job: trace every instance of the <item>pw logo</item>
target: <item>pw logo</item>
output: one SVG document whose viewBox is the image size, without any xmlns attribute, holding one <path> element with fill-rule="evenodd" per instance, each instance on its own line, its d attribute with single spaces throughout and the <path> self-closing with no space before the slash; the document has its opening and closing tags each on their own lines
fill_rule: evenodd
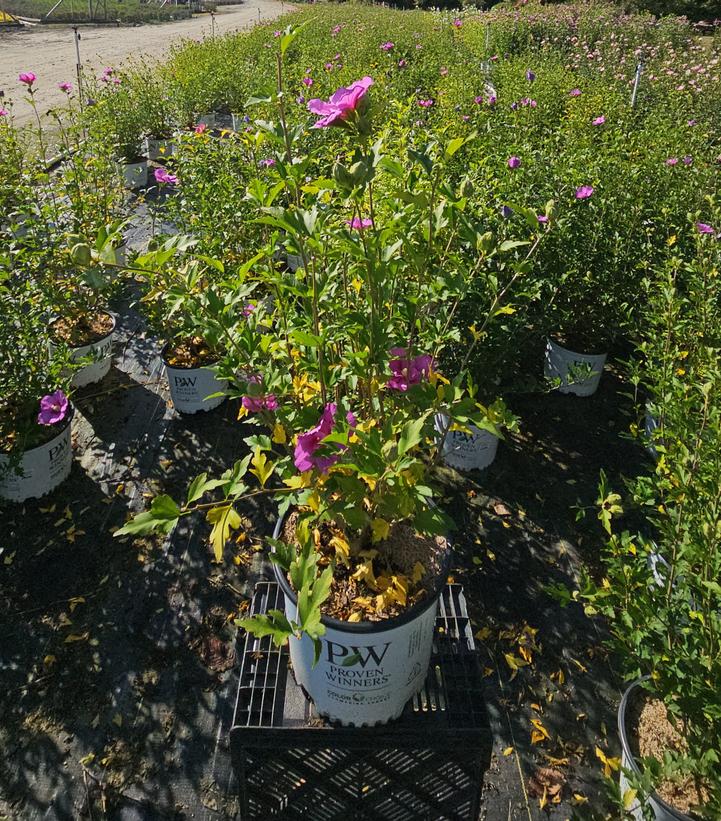
<svg viewBox="0 0 721 821">
<path fill-rule="evenodd" d="M 327 659 L 330 664 L 343 664 L 344 659 L 351 657 L 364 669 L 371 658 L 376 666 L 380 666 L 387 651 L 390 645 L 390 641 L 384 644 L 382 651 L 378 651 L 375 646 L 346 646 L 332 641 L 326 640 L 327 654 Z"/>
<path fill-rule="evenodd" d="M 197 377 L 184 377 L 174 376 L 174 382 L 176 387 L 195 387 Z"/>
</svg>

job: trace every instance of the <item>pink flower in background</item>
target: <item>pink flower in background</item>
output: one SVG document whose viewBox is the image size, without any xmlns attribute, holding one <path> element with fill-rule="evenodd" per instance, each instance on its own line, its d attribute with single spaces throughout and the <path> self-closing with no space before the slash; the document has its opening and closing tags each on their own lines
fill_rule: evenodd
<svg viewBox="0 0 721 821">
<path fill-rule="evenodd" d="M 406 67 L 407 65 L 407 61 L 404 59 L 402 59 L 398 61 L 398 67 L 401 68 L 401 69 Z"/>
<path fill-rule="evenodd" d="M 698 232 L 702 234 L 715 234 L 715 229 L 711 226 L 707 224 L 699 222 L 696 225 Z"/>
<path fill-rule="evenodd" d="M 569 96 L 574 97 L 576 97 L 581 96 L 582 92 L 579 88 L 574 88 L 569 92 Z"/>
<path fill-rule="evenodd" d="M 374 226 L 373 220 L 368 218 L 363 218 L 355 217 L 351 220 L 346 221 L 346 223 L 351 229 L 360 230 L 371 228 Z"/>
<path fill-rule="evenodd" d="M 73 85 L 69 82 L 66 81 L 58 84 L 58 88 L 65 93 L 69 95 L 73 90 Z"/>
<path fill-rule="evenodd" d="M 276 160 L 273 158 L 266 158 L 261 160 L 260 159 L 259 165 L 263 166 L 267 168 L 274 167 L 276 164 Z"/>
<path fill-rule="evenodd" d="M 309 77 L 306 77 L 302 79 L 302 84 L 307 87 L 311 87 L 313 84 L 313 79 Z"/>
<path fill-rule="evenodd" d="M 336 25 L 331 31 L 331 36 L 336 36 L 340 33 L 342 29 L 342 25 Z"/>
<path fill-rule="evenodd" d="M 390 41 L 384 43 L 380 45 L 381 50 L 388 52 L 394 49 L 394 43 Z"/>
<path fill-rule="evenodd" d="M 405 392 L 412 385 L 420 383 L 423 379 L 428 377 L 433 363 L 433 356 L 426 354 L 417 356 L 412 359 L 409 358 L 407 349 L 398 347 L 390 350 L 390 354 L 400 358 L 390 361 L 389 366 L 393 375 L 390 380 L 386 383 L 388 388 Z"/>
<path fill-rule="evenodd" d="M 520 168 L 521 164 L 521 159 L 516 156 L 511 156 L 508 160 L 508 167 L 512 169 Z"/>
<path fill-rule="evenodd" d="M 351 428 L 355 428 L 357 425 L 357 418 L 353 412 L 348 411 L 346 415 L 346 420 L 348 424 Z"/>
<path fill-rule="evenodd" d="M 478 105 L 482 104 L 484 99 L 482 95 L 478 95 L 474 97 L 474 103 Z"/>
<path fill-rule="evenodd" d="M 430 108 L 434 105 L 434 101 L 431 99 L 421 99 L 417 101 L 417 103 L 420 107 L 426 108 Z"/>
<path fill-rule="evenodd" d="M 69 405 L 69 400 L 62 390 L 58 390 L 52 394 L 44 396 L 40 401 L 40 411 L 37 418 L 38 424 L 47 426 L 56 424 L 64 419 L 67 413 Z"/>
<path fill-rule="evenodd" d="M 242 315 L 246 318 L 250 317 L 254 312 L 256 308 L 255 304 L 251 303 L 246 303 L 242 310 Z"/>
<path fill-rule="evenodd" d="M 316 451 L 321 447 L 323 440 L 333 432 L 337 407 L 336 403 L 329 403 L 325 407 L 318 424 L 313 428 L 305 433 L 298 436 L 294 452 L 294 464 L 299 471 L 303 472 L 317 468 L 323 473 L 340 458 L 340 453 L 329 457 L 323 457 L 315 456 Z"/>
<path fill-rule="evenodd" d="M 281 36 L 282 32 L 278 30 L 276 30 L 275 32 L 274 30 L 273 36 L 276 37 L 276 38 Z"/>
<path fill-rule="evenodd" d="M 37 79 L 35 74 L 32 72 L 21 72 L 18 77 L 19 82 L 28 86 L 30 89 Z"/>
<path fill-rule="evenodd" d="M 538 216 L 537 214 L 537 219 L 540 224 L 546 224 L 549 222 L 549 218 L 545 215 L 543 215 L 539 214 Z"/>
<path fill-rule="evenodd" d="M 328 62 L 324 64 L 324 67 L 326 71 L 331 71 L 333 68 L 333 64 L 330 62 Z"/>
<path fill-rule="evenodd" d="M 692 165 L 693 161 L 692 157 L 688 155 L 685 155 L 682 160 L 684 164 L 688 166 Z"/>
<path fill-rule="evenodd" d="M 490 95 L 487 102 L 491 106 L 496 104 L 497 100 L 497 99 L 496 95 Z"/>
<path fill-rule="evenodd" d="M 605 122 L 605 116 L 601 115 L 592 121 L 592 125 L 596 126 L 603 125 Z"/>
<path fill-rule="evenodd" d="M 575 196 L 577 200 L 580 200 L 589 198 L 593 195 L 594 191 L 593 187 L 589 185 L 584 185 L 576 189 Z"/>
<path fill-rule="evenodd" d="M 327 102 L 319 99 L 311 99 L 307 105 L 310 112 L 321 117 L 312 127 L 317 128 L 323 128 L 342 123 L 352 117 L 359 109 L 369 89 L 373 84 L 373 79 L 367 76 L 347 87 L 341 87 L 333 94 Z"/>
<path fill-rule="evenodd" d="M 199 123 L 195 128 L 194 130 L 196 134 L 203 134 L 207 129 L 207 125 L 204 123 Z"/>
<path fill-rule="evenodd" d="M 5 117 L 9 116 L 9 111 L 6 109 L 2 107 L 0 107 L 0 117 Z"/>
<path fill-rule="evenodd" d="M 279 405 L 274 394 L 268 394 L 265 396 L 244 396 L 241 401 L 242 406 L 250 413 L 257 413 L 263 410 L 276 411 Z"/>
<path fill-rule="evenodd" d="M 106 67 L 103 71 L 100 78 L 102 82 L 109 82 L 111 78 L 114 74 L 114 69 L 111 67 Z"/>
<path fill-rule="evenodd" d="M 696 125 L 697 125 L 697 121 L 695 119 L 691 119 L 687 121 L 688 126 L 692 127 Z"/>
<path fill-rule="evenodd" d="M 452 24 L 455 28 L 459 28 L 462 26 L 462 22 L 463 21 L 458 18 L 457 18 L 453 20 Z"/>
<path fill-rule="evenodd" d="M 167 168 L 159 167 L 154 170 L 155 181 L 162 184 L 174 185 L 178 183 L 178 177 L 168 172 Z"/>
<path fill-rule="evenodd" d="M 674 166 L 678 164 L 678 159 L 675 157 L 670 157 L 664 162 L 668 166 Z"/>
</svg>

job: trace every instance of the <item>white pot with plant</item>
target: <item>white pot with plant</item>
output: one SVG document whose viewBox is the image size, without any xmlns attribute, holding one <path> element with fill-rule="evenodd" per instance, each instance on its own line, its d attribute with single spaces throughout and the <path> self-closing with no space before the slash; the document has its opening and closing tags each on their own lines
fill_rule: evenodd
<svg viewBox="0 0 721 821">
<path fill-rule="evenodd" d="M 489 411 L 475 400 L 466 365 L 483 334 L 471 334 L 465 359 L 452 378 L 439 372 L 440 356 L 457 332 L 433 321 L 433 311 L 417 310 L 436 301 L 435 281 L 454 259 L 454 274 L 445 291 L 450 302 L 461 302 L 480 271 L 503 253 L 507 276 L 513 280 L 527 270 L 528 257 L 515 257 L 516 243 L 504 246 L 488 233 L 483 215 L 464 213 L 464 231 L 478 237 L 479 255 L 462 254 L 459 227 L 450 217 L 457 192 L 447 182 L 447 160 L 463 148 L 463 140 L 430 146 L 420 159 L 387 157 L 396 179 L 381 192 L 393 221 L 372 216 L 371 203 L 379 201 L 373 172 L 395 139 L 389 130 L 375 134 L 366 110 L 372 79 L 368 76 L 324 100 L 310 101 L 319 128 L 334 126 L 346 131 L 355 165 L 349 168 L 339 161 L 332 170 L 339 196 L 331 200 L 304 193 L 303 219 L 299 221 L 296 182 L 273 171 L 257 185 L 283 188 L 287 206 L 258 211 L 273 228 L 283 231 L 287 250 L 311 261 L 302 297 L 294 278 L 278 278 L 275 237 L 246 267 L 253 272 L 253 284 L 277 294 L 273 303 L 258 299 L 249 312 L 246 278 L 238 276 L 203 302 L 203 327 L 222 330 L 225 343 L 220 372 L 240 375 L 230 392 L 241 399 L 241 416 L 258 426 L 258 434 L 246 439 L 250 452 L 218 478 L 195 477 L 181 503 L 163 494 L 119 531 L 118 536 L 171 530 L 180 518 L 202 513 L 212 526 L 211 538 L 216 560 L 221 561 L 233 534 L 248 527 L 242 512 L 247 500 L 266 494 L 279 500 L 279 520 L 269 544 L 286 609 L 240 621 L 241 626 L 257 635 L 271 635 L 278 646 L 289 641 L 294 672 L 321 713 L 346 725 L 371 725 L 391 721 L 422 685 L 427 674 L 437 603 L 449 570 L 449 520 L 434 503 L 434 469 L 441 459 L 435 419 L 441 413 L 451 423 L 489 427 Z M 287 130 L 282 96 L 278 95 L 278 151 L 300 152 L 302 134 Z M 429 209 L 419 197 L 404 197 L 405 188 L 417 186 L 437 199 Z M 288 28 L 278 40 L 283 53 L 299 31 Z M 345 259 L 344 277 L 336 276 L 336 260 Z M 488 318 L 499 315 L 499 300 L 493 300 Z M 441 226 L 429 232 L 429 216 Z M 303 191 L 316 191 L 303 177 Z M 415 263 L 422 258 L 422 277 Z"/>
</svg>

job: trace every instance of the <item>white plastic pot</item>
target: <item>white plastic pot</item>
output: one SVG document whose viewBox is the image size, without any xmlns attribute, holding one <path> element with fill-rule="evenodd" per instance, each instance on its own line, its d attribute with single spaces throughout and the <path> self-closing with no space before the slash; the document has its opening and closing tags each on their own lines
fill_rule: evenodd
<svg viewBox="0 0 721 821">
<path fill-rule="evenodd" d="M 112 349 L 116 328 L 116 322 L 115 317 L 108 313 L 112 320 L 112 327 L 106 336 L 88 345 L 70 349 L 70 360 L 75 363 L 91 357 L 93 361 L 76 371 L 73 375 L 71 385 L 76 388 L 99 382 L 106 376 L 110 369 L 112 362 Z M 51 341 L 49 345 L 51 352 L 55 346 Z"/>
<path fill-rule="evenodd" d="M 287 254 L 287 265 L 291 272 L 294 272 L 303 267 L 303 259 L 301 255 Z"/>
<path fill-rule="evenodd" d="M 245 119 L 246 115 L 238 114 L 231 114 L 231 126 L 232 130 L 239 133 L 245 130 L 249 122 Z"/>
<path fill-rule="evenodd" d="M 22 502 L 31 498 L 39 498 L 51 492 L 67 478 L 71 471 L 72 463 L 71 426 L 74 410 L 71 405 L 68 415 L 58 426 L 57 434 L 48 442 L 25 451 L 20 462 L 21 474 L 8 467 L 10 461 L 8 456 L 0 454 L 0 497 L 15 502 Z"/>
<path fill-rule="evenodd" d="M 154 139 L 149 137 L 145 139 L 144 152 L 148 160 L 152 161 L 163 160 L 173 156 L 175 149 L 175 145 L 173 141 L 169 139 Z"/>
<path fill-rule="evenodd" d="M 468 425 L 469 432 L 458 430 L 448 430 L 443 445 L 442 455 L 446 464 L 459 470 L 480 470 L 489 466 L 495 459 L 499 441 L 498 437 L 487 431 L 480 429 L 472 425 Z M 435 418 L 435 425 L 439 442 L 441 437 L 449 422 L 448 417 L 443 414 L 437 414 Z"/>
<path fill-rule="evenodd" d="M 123 178 L 124 185 L 128 189 L 133 190 L 147 186 L 148 174 L 148 167 L 146 159 L 132 163 L 127 163 L 119 165 Z"/>
<path fill-rule="evenodd" d="M 597 390 L 606 360 L 608 354 L 586 354 L 576 352 L 566 349 L 549 338 L 546 348 L 544 366 L 544 375 L 550 379 L 560 379 L 561 384 L 558 389 L 561 393 L 570 393 L 584 397 L 591 396 Z"/>
<path fill-rule="evenodd" d="M 647 676 L 633 683 L 626 691 L 619 706 L 618 715 L 618 729 L 622 748 L 620 782 L 622 796 L 632 787 L 623 770 L 628 770 L 640 777 L 641 772 L 633 756 L 629 742 L 626 724 L 626 715 L 630 701 L 638 692 L 642 682 L 649 678 Z M 644 804 L 637 798 L 629 809 L 630 813 L 636 821 L 644 821 L 644 807 L 650 807 L 653 811 L 656 821 L 694 821 L 691 817 L 667 804 L 659 795 L 654 792 L 645 799 Z"/>
<path fill-rule="evenodd" d="M 181 413 L 193 414 L 199 411 L 208 411 L 220 405 L 226 396 L 219 396 L 212 399 L 206 399 L 211 395 L 224 390 L 228 387 L 228 381 L 218 379 L 212 367 L 185 368 L 169 365 L 165 357 L 167 348 L 163 350 L 163 358 L 174 408 Z"/>
<path fill-rule="evenodd" d="M 450 565 L 450 550 L 432 593 L 398 617 L 377 622 L 347 622 L 322 616 L 326 631 L 321 640 L 322 650 L 318 663 L 314 666 L 314 644 L 307 635 L 289 640 L 290 658 L 296 681 L 313 701 L 319 714 L 346 726 L 376 726 L 399 717 L 408 701 L 419 692 L 425 681 L 429 665 L 439 598 L 447 581 Z M 276 578 L 284 594 L 286 618 L 297 619 L 297 598 L 288 581 L 283 570 L 274 565 Z M 276 525 L 274 538 L 281 537 L 282 519 Z"/>
</svg>

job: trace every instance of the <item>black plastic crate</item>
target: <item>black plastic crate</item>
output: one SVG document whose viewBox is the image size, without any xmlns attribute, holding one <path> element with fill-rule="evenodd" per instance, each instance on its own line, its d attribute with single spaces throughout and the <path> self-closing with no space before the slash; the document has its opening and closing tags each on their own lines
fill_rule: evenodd
<svg viewBox="0 0 721 821">
<path fill-rule="evenodd" d="M 331 725 L 319 717 L 289 671 L 287 648 L 275 648 L 269 636 L 259 639 L 247 634 L 240 639 L 240 681 L 230 741 L 234 767 L 238 778 L 242 820 L 297 819 L 312 821 L 477 821 L 482 780 L 491 758 L 492 738 L 483 696 L 482 678 L 461 585 L 449 584 L 441 597 L 429 673 L 422 691 L 408 703 L 401 717 L 388 725 L 371 728 L 348 728 Z M 275 581 L 257 584 L 249 613 L 256 614 L 283 608 L 283 595 Z"/>
</svg>

